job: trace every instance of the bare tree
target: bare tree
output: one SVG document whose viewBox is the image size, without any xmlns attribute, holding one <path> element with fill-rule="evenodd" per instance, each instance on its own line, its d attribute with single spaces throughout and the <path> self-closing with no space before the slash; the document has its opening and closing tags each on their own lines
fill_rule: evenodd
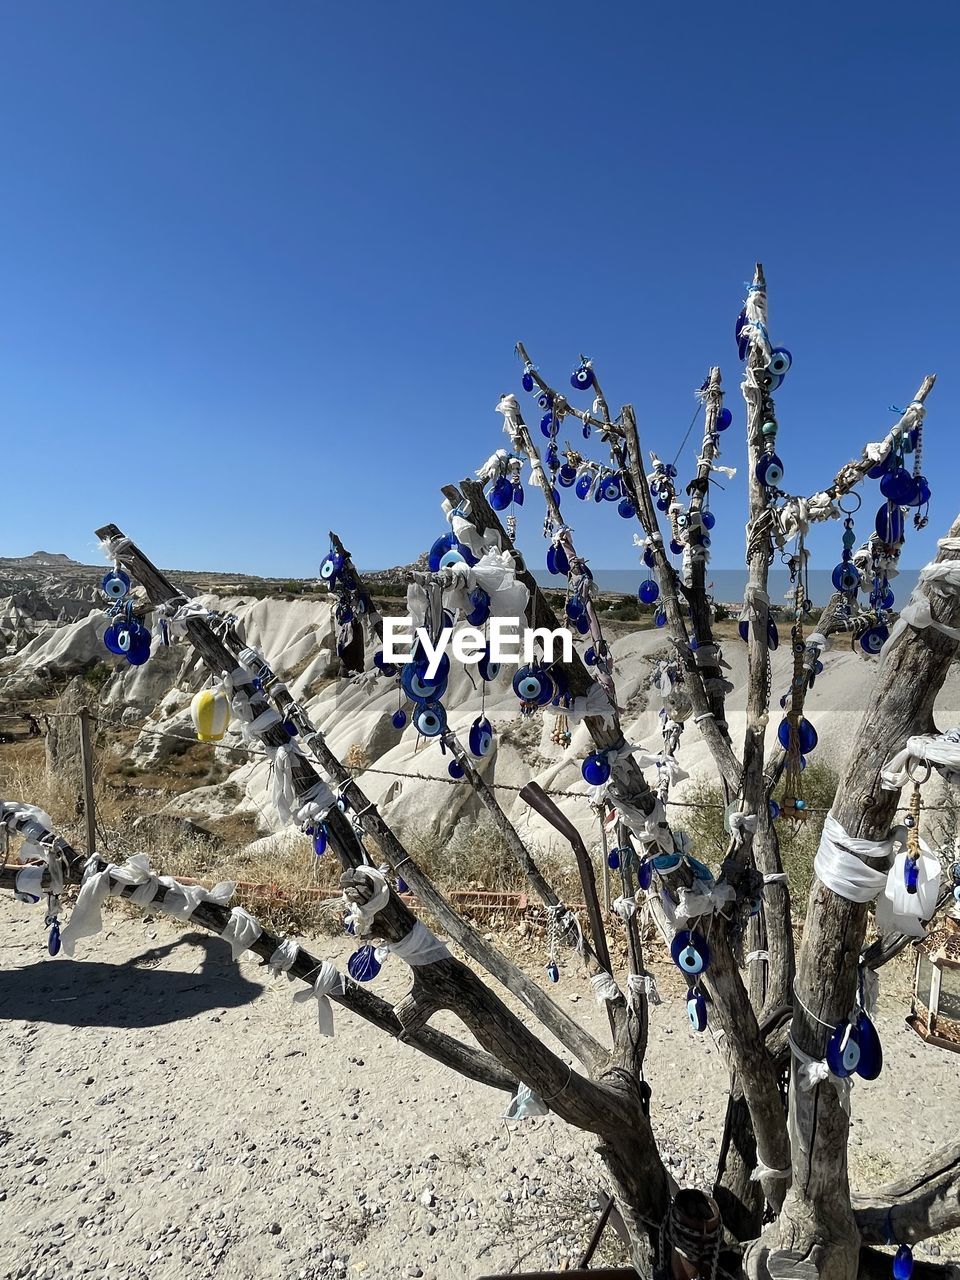
<svg viewBox="0 0 960 1280">
<path fill-rule="evenodd" d="M 595 805 L 616 823 L 621 893 L 607 913 L 577 831 L 535 785 L 523 797 L 569 838 L 581 873 L 586 919 L 571 912 L 483 778 L 482 753 L 441 724 L 437 731 L 458 770 L 493 820 L 563 942 L 577 949 L 609 1011 L 610 1041 L 604 1045 L 460 915 L 396 835 L 264 658 L 247 645 L 234 622 L 187 599 L 114 524 L 97 531 L 109 554 L 139 585 L 148 603 L 193 642 L 212 676 L 226 684 L 247 733 L 269 752 L 280 811 L 310 832 L 322 830 L 343 866 L 342 887 L 359 940 L 389 946 L 411 966 L 412 988 L 394 1007 L 301 949 L 289 972 L 323 988 L 316 991 L 456 1070 L 595 1135 L 637 1265 L 689 1276 L 717 1273 L 838 1280 L 885 1273 L 890 1261 L 873 1246 L 914 1243 L 960 1225 L 960 1148 L 954 1142 L 890 1186 L 850 1191 L 847 1168 L 849 1068 L 857 1049 L 868 1063 L 870 975 L 907 942 L 897 928 L 868 948 L 869 905 L 889 876 L 916 874 L 923 861 L 914 835 L 891 833 L 901 787 L 883 767 L 906 744 L 910 770 L 937 736 L 931 709 L 956 652 L 960 605 L 960 518 L 955 521 L 891 637 L 888 587 L 904 535 L 904 516 L 926 483 L 901 466 L 906 453 L 918 454 L 925 403 L 934 381 L 927 377 L 895 426 L 815 495 L 799 497 L 783 491 L 773 394 L 790 359 L 769 338 L 765 279 L 759 265 L 736 331 L 743 355 L 748 459 L 747 585 L 743 623 L 749 654 L 746 735 L 738 754 L 724 715 L 729 692 L 707 587 L 709 488 L 728 421 L 719 368 L 710 368 L 702 389 L 704 439 L 683 501 L 672 465 L 644 463 L 636 416 L 629 404 L 613 419 L 591 363 L 583 360 L 574 382 L 595 395 L 591 410 L 579 409 L 542 377 L 520 345 L 525 387 L 539 397 L 547 443 L 542 453 L 513 396 L 500 400 L 512 451 L 495 454 L 476 479 L 443 489 L 455 561 L 413 582 L 416 599 L 438 607 L 478 582 L 471 566 L 491 553 L 527 591 L 526 623 L 554 630 L 561 624 L 493 508 L 527 465 L 545 501 L 545 532 L 574 608 L 567 608 L 593 653 L 541 665 L 558 713 L 583 722 L 593 742 Z M 713 1200 L 694 1200 L 677 1188 L 661 1160 L 648 1115 L 658 1082 L 644 1078 L 650 986 L 637 919 L 647 901 L 691 984 L 690 1013 L 695 1025 L 707 1016 L 722 1042 L 730 1073 L 730 1097 Z M 637 523 L 671 649 L 662 750 L 640 753 L 623 739 L 613 662 L 596 611 L 594 585 L 560 508 L 559 489 L 573 477 L 589 491 L 604 484 Z M 799 956 L 795 956 L 793 908 L 779 852 L 772 793 L 785 778 L 784 821 L 803 821 L 802 760 L 811 743 L 803 702 L 832 633 L 884 650 L 852 754 L 844 769 L 808 899 Z M 730 841 L 722 866 L 711 873 L 667 821 L 665 807 L 681 736 L 692 724 L 704 736 L 727 799 Z M 844 495 L 884 467 L 889 495 L 875 533 L 856 551 L 849 545 L 835 595 L 816 620 L 807 597 L 805 536 L 812 521 L 841 518 Z M 796 604 L 790 623 L 793 674 L 779 731 L 771 732 L 770 649 L 777 641 L 767 593 L 774 550 L 789 552 Z M 328 578 L 338 588 L 341 649 L 348 669 L 358 663 L 364 617 L 375 640 L 380 628 L 371 597 L 342 542 L 333 534 Z M 472 965 L 460 960 L 428 930 L 384 873 L 371 865 L 364 838 Z M 557 443 L 563 419 L 575 419 L 605 450 L 600 461 Z M 78 879 L 82 859 L 48 831 L 48 873 Z M 456 1015 L 480 1047 L 432 1029 L 429 1020 L 442 1008 Z M 191 918 L 221 933 L 232 920 L 226 905 L 205 901 Z M 608 934 L 627 932 L 627 972 L 615 973 Z M 260 930 L 249 948 L 275 961 L 281 941 Z M 578 1061 L 576 1071 L 545 1045 L 537 1023 Z M 37 820 L 10 806 L 0 816 L 10 830 Z M 493 984 L 520 1000 L 528 1016 L 516 1017 Z M 914 1275 L 945 1274 L 945 1269 L 917 1263 Z M 874 893 L 844 888 L 865 879 Z"/>
</svg>

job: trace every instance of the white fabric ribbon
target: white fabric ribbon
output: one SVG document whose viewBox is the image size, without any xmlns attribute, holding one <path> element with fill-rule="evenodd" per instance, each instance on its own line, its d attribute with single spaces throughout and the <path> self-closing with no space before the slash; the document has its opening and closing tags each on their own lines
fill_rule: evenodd
<svg viewBox="0 0 960 1280">
<path fill-rule="evenodd" d="M 566 707 L 549 704 L 543 708 L 545 713 L 551 715 L 565 715 L 572 725 L 578 725 L 586 717 L 598 717 L 607 728 L 614 724 L 616 712 L 609 695 L 600 684 L 595 681 L 590 686 L 587 695 L 572 699 L 571 704 Z"/>
<path fill-rule="evenodd" d="M 636 901 L 633 897 L 619 896 L 612 901 L 611 908 L 618 917 L 625 921 L 629 921 L 636 913 L 638 908 Z"/>
<path fill-rule="evenodd" d="M 662 1001 L 653 975 L 649 973 L 629 974 L 627 983 L 628 995 L 632 1000 L 642 994 L 654 1005 L 659 1005 Z"/>
<path fill-rule="evenodd" d="M 342 993 L 344 989 L 344 980 L 342 975 L 332 963 L 323 961 L 316 979 L 312 987 L 295 993 L 293 999 L 299 1004 L 315 998 L 317 1002 L 318 1024 L 320 1034 L 331 1039 L 334 1035 L 333 1011 L 328 996 L 333 993 Z"/>
<path fill-rule="evenodd" d="M 275 949 L 268 962 L 268 969 L 273 977 L 277 977 L 282 973 L 288 973 L 297 959 L 300 949 L 300 943 L 293 939 L 286 939 Z"/>
<path fill-rule="evenodd" d="M 502 397 L 496 406 L 496 411 L 504 416 L 504 425 L 503 429 L 510 439 L 513 449 L 518 452 L 522 452 L 524 443 L 520 407 L 516 397 L 510 393 Z"/>
<path fill-rule="evenodd" d="M 797 1045 L 792 1035 L 788 1033 L 788 1041 L 792 1052 L 798 1063 L 798 1082 L 801 1090 L 805 1092 L 811 1091 L 821 1084 L 829 1081 L 835 1088 L 840 1104 L 846 1115 L 850 1116 L 850 1094 L 853 1081 L 849 1078 L 843 1078 L 833 1075 L 825 1059 L 817 1060 L 804 1053 Z"/>
<path fill-rule="evenodd" d="M 521 1081 L 515 1094 L 503 1115 L 502 1119 L 522 1119 L 541 1116 L 548 1114 L 549 1109 L 541 1096 Z"/>
<path fill-rule="evenodd" d="M 445 517 L 458 541 L 469 549 L 474 556 L 480 558 L 488 546 L 500 548 L 501 540 L 499 531 L 490 527 L 482 535 L 468 518 L 471 508 L 470 503 L 466 500 L 455 506 L 449 499 L 444 499 L 442 506 Z"/>
<path fill-rule="evenodd" d="M 758 818 L 756 814 L 738 812 L 730 815 L 729 822 L 734 848 L 738 849 L 743 845 L 745 833 L 755 834 L 757 828 Z"/>
<path fill-rule="evenodd" d="M 750 1180 L 755 1182 L 763 1179 L 780 1180 L 789 1180 L 792 1176 L 792 1169 L 788 1167 L 784 1169 L 779 1169 L 768 1166 L 758 1159 L 756 1166 L 750 1176 Z"/>
<path fill-rule="evenodd" d="M 352 923 L 358 936 L 364 936 L 368 931 L 376 914 L 386 906 L 390 895 L 390 888 L 384 873 L 375 867 L 361 866 L 355 869 L 355 873 L 366 879 L 372 885 L 373 893 L 369 900 L 363 903 L 351 901 L 345 894 L 343 901 L 347 919 Z"/>
<path fill-rule="evenodd" d="M 591 976 L 590 980 L 598 1005 L 621 998 L 622 994 L 616 982 L 608 972 L 601 970 Z"/>
<path fill-rule="evenodd" d="M 241 906 L 236 906 L 232 908 L 230 919 L 220 936 L 230 944 L 234 962 L 257 941 L 262 931 L 261 926 L 254 916 Z"/>
<path fill-rule="evenodd" d="M 634 757 L 637 764 L 641 769 L 655 767 L 665 775 L 671 787 L 675 784 L 687 779 L 690 775 L 681 768 L 673 755 L 665 752 L 651 753 L 636 749 L 634 749 Z"/>
<path fill-rule="evenodd" d="M 298 797 L 292 774 L 293 762 L 301 753 L 296 743 L 290 742 L 272 749 L 268 748 L 271 754 L 272 794 L 273 803 L 283 823 L 290 823 L 298 806 Z"/>
<path fill-rule="evenodd" d="M 904 748 L 890 759 L 881 769 L 881 786 L 887 790 L 898 790 L 911 780 L 913 768 L 919 763 L 928 764 L 942 774 L 948 783 L 955 784 L 960 781 L 960 729 L 954 728 L 940 735 L 920 735 L 908 738 Z"/>
<path fill-rule="evenodd" d="M 411 931 L 398 942 L 389 944 L 386 949 L 412 967 L 419 967 L 432 964 L 450 957 L 449 949 L 418 919 Z"/>
<path fill-rule="evenodd" d="M 292 816 L 294 822 L 301 827 L 311 822 L 321 821 L 336 804 L 336 796 L 324 780 L 318 779 L 310 791 L 298 797 L 298 805 Z"/>
<path fill-rule="evenodd" d="M 828 814 L 825 819 L 818 850 L 814 862 L 814 872 L 821 882 L 835 893 L 849 901 L 864 903 L 871 901 L 885 888 L 888 872 L 874 869 L 861 861 L 861 857 L 878 858 L 891 856 L 893 845 L 893 835 L 882 841 L 872 841 L 850 837 L 832 815 Z"/>
<path fill-rule="evenodd" d="M 15 882 L 15 895 L 18 901 L 32 903 L 39 900 L 42 895 L 42 879 L 47 869 L 45 865 L 26 865 L 18 872 Z"/>
<path fill-rule="evenodd" d="M 904 635 L 908 627 L 918 630 L 932 628 L 953 639 L 960 640 L 960 630 L 938 621 L 931 612 L 931 596 L 942 602 L 960 591 L 960 561 L 932 561 L 921 570 L 917 584 L 910 596 L 881 651 L 882 656 L 892 649 Z M 939 540 L 938 546 L 942 549 L 953 550 L 960 548 L 960 540 L 947 538 Z M 929 595 L 921 590 L 926 586 Z"/>
</svg>

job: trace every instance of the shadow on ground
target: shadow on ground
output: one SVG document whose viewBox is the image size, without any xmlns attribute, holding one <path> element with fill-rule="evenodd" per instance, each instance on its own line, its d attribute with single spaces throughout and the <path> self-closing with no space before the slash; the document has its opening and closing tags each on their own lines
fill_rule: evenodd
<svg viewBox="0 0 960 1280">
<path fill-rule="evenodd" d="M 265 988 L 245 978 L 232 960 L 229 944 L 205 934 L 187 933 L 174 942 L 148 950 L 119 965 L 94 961 L 55 959 L 0 971 L 0 1019 L 39 1022 L 71 1026 L 148 1027 L 181 1021 L 215 1008 L 238 1007 L 252 1002 Z M 156 966 L 181 946 L 193 950 L 199 961 L 193 972 L 169 971 Z"/>
</svg>

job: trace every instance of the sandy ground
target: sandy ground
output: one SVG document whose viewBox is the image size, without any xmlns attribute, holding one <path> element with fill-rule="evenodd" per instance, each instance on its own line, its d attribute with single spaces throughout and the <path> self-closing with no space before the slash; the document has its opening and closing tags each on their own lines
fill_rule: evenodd
<svg viewBox="0 0 960 1280">
<path fill-rule="evenodd" d="M 76 961 L 47 958 L 41 912 L 5 898 L 0 903 L 0 1054 L 5 1086 L 0 1103 L 0 1276 L 45 1278 L 90 1275 L 166 1280 L 186 1275 L 312 1280 L 316 1277 L 476 1277 L 575 1258 L 594 1218 L 601 1179 L 587 1140 L 553 1117 L 506 1124 L 501 1118 L 507 1097 L 461 1079 L 338 1008 L 334 1041 L 319 1038 L 312 1004 L 293 1004 L 290 983 L 270 980 L 254 956 L 233 965 L 226 945 L 208 935 L 112 909 L 103 935 L 80 944 Z M 960 1057 L 923 1045 L 904 1025 L 910 969 L 897 964 L 885 976 L 879 1023 L 887 1064 L 879 1082 L 855 1087 L 851 1159 L 859 1186 L 883 1182 L 953 1136 Z M 686 1186 L 709 1183 L 725 1099 L 725 1070 L 710 1036 L 695 1037 L 687 1025 L 680 988 L 668 964 L 655 964 L 666 999 L 653 1013 L 647 1076 L 654 1086 L 653 1117 L 675 1174 Z M 567 960 L 558 991 L 600 1036 L 605 1026 L 584 980 Z M 375 983 L 383 994 L 398 995 L 407 985 L 404 966 L 392 959 Z M 319 940 L 319 953 L 342 962 L 350 948 L 345 940 Z M 943 1240 L 930 1251 L 942 1259 L 960 1252 Z M 539 971 L 543 961 L 531 950 L 529 968 Z"/>
</svg>

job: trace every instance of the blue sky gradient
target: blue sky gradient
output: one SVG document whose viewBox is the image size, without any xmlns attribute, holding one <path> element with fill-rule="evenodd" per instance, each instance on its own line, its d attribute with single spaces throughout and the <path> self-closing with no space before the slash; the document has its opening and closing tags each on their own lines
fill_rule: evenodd
<svg viewBox="0 0 960 1280">
<path fill-rule="evenodd" d="M 521 394 L 514 342 L 521 337 L 546 376 L 564 386 L 581 350 L 594 358 L 612 407 L 636 405 L 645 447 L 673 457 L 709 364 L 720 363 L 734 416 L 722 462 L 743 464 L 743 417 L 733 325 L 756 258 L 767 266 L 772 337 L 792 349 L 795 365 L 777 398 L 787 489 L 811 492 L 868 440 L 880 437 L 929 371 L 941 375 L 930 401 L 924 460 L 934 493 L 930 530 L 909 536 L 903 563 L 920 565 L 957 511 L 958 81 L 960 10 L 946 4 L 770 6 L 525 3 L 177 3 L 41 2 L 2 8 L 4 157 L 0 350 L 6 484 L 0 514 L 0 556 L 44 548 L 95 561 L 93 527 L 113 519 L 165 565 L 300 576 L 315 573 L 333 526 L 366 567 L 409 561 L 443 530 L 438 487 L 472 472 L 504 439 L 494 405 L 505 389 Z M 631 524 L 569 499 L 579 544 L 598 568 L 635 566 Z M 715 501 L 714 565 L 735 569 L 743 560 L 743 472 Z M 521 545 L 538 559 L 542 511 L 531 492 L 521 514 Z M 838 556 L 840 530 L 832 527 L 813 542 L 827 568 Z M 872 484 L 857 530 L 867 532 L 880 496 Z M 681 456 L 688 477 L 698 439 Z"/>
</svg>

